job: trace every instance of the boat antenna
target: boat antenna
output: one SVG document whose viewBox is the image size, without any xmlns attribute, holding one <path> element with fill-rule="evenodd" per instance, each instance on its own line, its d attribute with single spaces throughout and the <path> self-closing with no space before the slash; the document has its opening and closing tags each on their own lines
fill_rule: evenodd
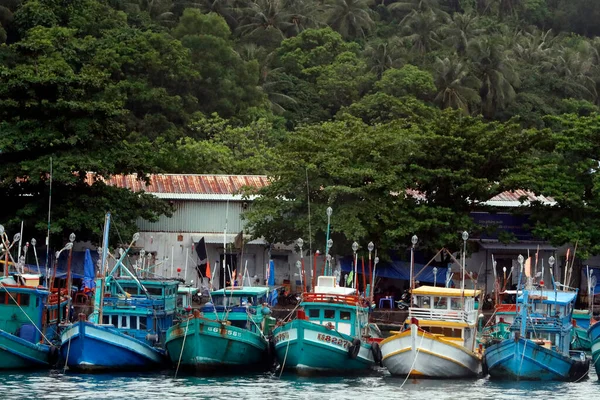
<svg viewBox="0 0 600 400">
<path fill-rule="evenodd" d="M 53 172 L 53 168 L 52 157 L 50 157 L 50 163 L 49 186 L 49 191 L 48 212 L 47 225 L 46 248 L 46 256 L 45 265 L 46 269 L 45 280 L 45 286 L 48 287 L 49 263 L 49 240 L 51 224 L 51 208 L 52 190 Z"/>
<path fill-rule="evenodd" d="M 308 174 L 308 170 L 305 166 L 306 181 L 307 195 L 308 218 L 309 241 L 309 255 L 312 255 L 312 237 L 311 222 L 310 199 L 310 194 Z M 313 258 L 314 257 L 310 257 L 310 262 L 311 262 L 310 266 L 311 274 L 314 273 Z M 312 280 L 313 282 L 315 281 L 314 276 Z M 314 291 L 314 286 L 313 289 Z"/>
</svg>

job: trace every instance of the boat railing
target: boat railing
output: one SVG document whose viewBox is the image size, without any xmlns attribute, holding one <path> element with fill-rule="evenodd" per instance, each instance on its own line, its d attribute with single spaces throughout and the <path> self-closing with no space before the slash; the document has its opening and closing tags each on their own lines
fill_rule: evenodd
<svg viewBox="0 0 600 400">
<path fill-rule="evenodd" d="M 555 317 L 550 317 L 539 315 L 531 315 L 527 318 L 526 325 L 526 331 L 561 331 L 563 327 L 563 323 L 559 318 Z M 522 322 L 522 318 L 519 314 L 515 319 L 513 324 L 511 328 L 513 330 L 519 330 Z"/>
<path fill-rule="evenodd" d="M 104 306 L 119 308 L 153 308 L 159 310 L 164 308 L 164 301 L 162 300 L 147 298 L 131 298 L 109 297 L 104 297 Z"/>
<path fill-rule="evenodd" d="M 233 306 L 225 306 L 219 305 L 215 306 L 211 304 L 206 304 L 202 307 L 202 311 L 208 313 L 213 313 L 218 312 L 220 313 L 228 311 L 231 313 L 237 313 L 235 312 L 245 313 L 256 314 L 257 312 L 256 308 L 237 305 Z"/>
<path fill-rule="evenodd" d="M 330 294 L 331 293 L 304 293 L 302 297 L 304 302 L 318 302 L 339 304 L 358 305 L 360 300 L 358 295 L 354 295 Z"/>
<path fill-rule="evenodd" d="M 409 310 L 409 318 L 413 318 L 427 320 L 433 320 L 457 322 L 461 322 L 469 324 L 476 323 L 477 311 L 475 310 L 467 312 L 462 310 L 456 310 L 421 308 L 411 307 Z"/>
</svg>

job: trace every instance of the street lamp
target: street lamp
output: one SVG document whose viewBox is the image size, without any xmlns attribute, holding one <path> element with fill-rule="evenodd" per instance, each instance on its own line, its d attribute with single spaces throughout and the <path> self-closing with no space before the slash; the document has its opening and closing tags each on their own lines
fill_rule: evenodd
<svg viewBox="0 0 600 400">
<path fill-rule="evenodd" d="M 367 247 L 369 252 L 369 282 L 372 282 L 372 252 L 374 249 L 374 244 L 371 240 L 371 242 L 369 242 Z M 372 284 L 369 288 L 369 297 L 371 300 L 372 296 Z M 366 292 L 366 287 L 365 290 Z"/>
<path fill-rule="evenodd" d="M 329 253 L 333 245 L 333 241 L 331 238 L 327 240 L 326 253 L 326 255 L 330 255 Z M 331 275 L 331 262 L 330 264 L 331 257 L 328 257 L 327 260 L 328 260 L 326 270 L 325 275 Z"/>
<path fill-rule="evenodd" d="M 352 248 L 354 255 L 354 269 L 353 286 L 357 291 L 358 293 L 357 276 L 357 251 L 359 247 L 359 245 L 356 241 L 352 243 Z"/>
<path fill-rule="evenodd" d="M 437 282 L 437 274 L 438 270 L 437 267 L 433 267 L 434 281 L 434 286 L 436 286 Z"/>
<path fill-rule="evenodd" d="M 418 237 L 414 234 L 411 239 L 412 246 L 411 247 L 411 255 L 410 276 L 410 286 L 411 292 L 414 288 L 414 248 L 418 241 Z"/>
<path fill-rule="evenodd" d="M 303 255 L 303 246 L 304 242 L 302 238 L 298 238 L 297 240 L 297 244 L 299 248 L 300 252 L 300 256 L 301 260 L 299 262 L 301 265 L 301 280 L 303 291 L 304 292 L 306 292 L 306 281 L 304 264 Z"/>
<path fill-rule="evenodd" d="M 333 243 L 333 241 L 330 242 L 331 239 L 329 238 L 330 230 L 330 223 L 331 217 L 333 210 L 331 207 L 327 207 L 326 211 L 327 219 L 326 243 L 326 250 L 325 254 L 328 255 L 331 247 Z M 325 275 L 329 275 L 329 269 L 330 265 L 326 265 L 326 268 Z"/>
<path fill-rule="evenodd" d="M 462 235 L 463 243 L 463 257 L 462 276 L 461 289 L 463 292 L 463 297 L 464 295 L 465 284 L 466 264 L 466 243 L 468 239 L 469 235 L 467 231 L 463 231 Z"/>
</svg>

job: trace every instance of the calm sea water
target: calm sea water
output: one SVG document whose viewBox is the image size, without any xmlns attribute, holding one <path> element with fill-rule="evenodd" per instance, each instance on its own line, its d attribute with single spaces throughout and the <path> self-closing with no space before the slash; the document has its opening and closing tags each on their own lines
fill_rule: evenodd
<svg viewBox="0 0 600 400">
<path fill-rule="evenodd" d="M 0 373 L 0 399 L 118 399 L 122 400 L 141 399 L 254 399 L 351 399 L 355 400 L 384 399 L 402 400 L 407 399 L 431 400 L 450 399 L 514 399 L 518 398 L 571 400 L 576 399 L 596 399 L 600 397 L 600 384 L 593 370 L 587 380 L 577 383 L 545 382 L 497 382 L 486 379 L 453 381 L 443 380 L 409 380 L 403 385 L 404 379 L 390 376 L 386 371 L 381 370 L 368 377 L 352 378 L 303 378 L 285 374 L 281 378 L 272 374 L 216 377 L 179 376 L 175 379 L 172 370 L 159 374 L 126 374 L 86 375 L 57 371 L 27 372 L 10 372 Z"/>
</svg>

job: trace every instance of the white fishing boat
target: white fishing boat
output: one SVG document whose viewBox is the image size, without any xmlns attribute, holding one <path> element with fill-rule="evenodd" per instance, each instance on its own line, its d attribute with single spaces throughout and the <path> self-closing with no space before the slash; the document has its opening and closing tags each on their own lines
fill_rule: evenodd
<svg viewBox="0 0 600 400">
<path fill-rule="evenodd" d="M 409 315 L 406 323 L 409 328 L 383 340 L 381 346 L 384 365 L 392 375 L 435 378 L 459 378 L 474 377 L 480 374 L 482 369 L 482 349 L 476 349 L 476 342 L 478 311 L 475 307 L 475 297 L 481 294 L 479 290 L 465 290 L 443 287 L 423 286 L 412 290 L 413 306 L 409 308 Z"/>
</svg>

